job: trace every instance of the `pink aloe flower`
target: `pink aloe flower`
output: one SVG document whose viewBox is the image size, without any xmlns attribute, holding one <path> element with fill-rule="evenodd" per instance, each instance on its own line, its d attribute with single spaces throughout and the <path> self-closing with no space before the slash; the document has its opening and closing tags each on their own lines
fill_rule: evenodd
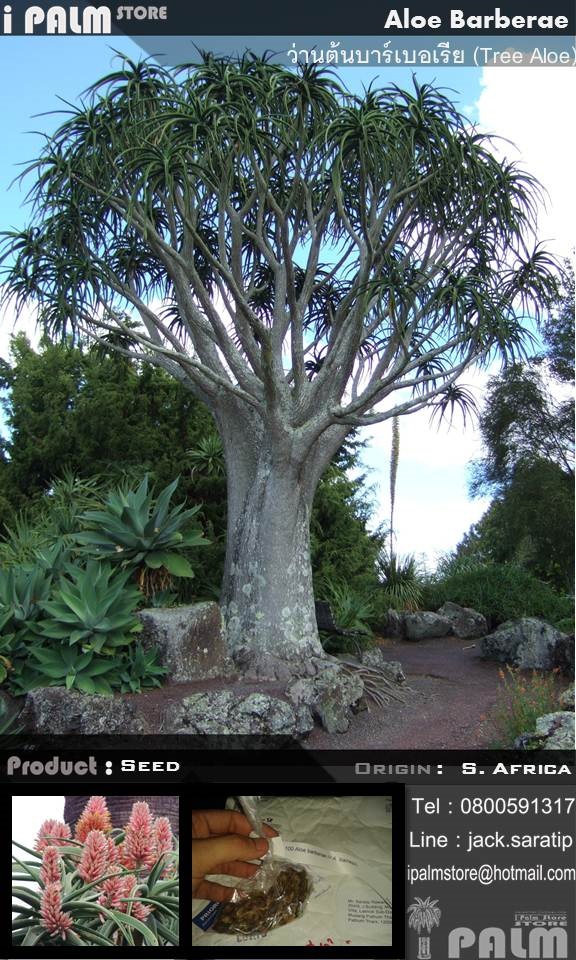
<svg viewBox="0 0 576 960">
<path fill-rule="evenodd" d="M 70 915 L 62 911 L 61 884 L 57 882 L 47 884 L 42 894 L 40 907 L 41 921 L 41 926 L 48 930 L 51 935 L 59 935 L 65 940 L 67 932 L 74 925 Z"/>
<path fill-rule="evenodd" d="M 135 875 L 131 874 L 126 874 L 111 877 L 103 881 L 102 886 L 102 893 L 98 900 L 98 904 L 112 909 L 116 909 L 122 912 L 126 912 L 126 904 L 124 898 L 129 897 L 137 882 Z"/>
<path fill-rule="evenodd" d="M 139 901 L 134 901 L 131 906 L 131 915 L 140 920 L 145 921 L 153 909 L 151 905 L 145 904 Z"/>
<path fill-rule="evenodd" d="M 61 883 L 60 860 L 60 854 L 58 848 L 52 846 L 43 848 L 42 865 L 40 869 L 40 877 L 41 883 L 45 886 L 51 883 Z"/>
<path fill-rule="evenodd" d="M 84 808 L 75 828 L 75 838 L 81 842 L 85 840 L 88 834 L 92 830 L 98 830 L 105 833 L 110 831 L 112 828 L 111 816 L 106 804 L 105 798 L 100 796 L 92 796 Z"/>
<path fill-rule="evenodd" d="M 36 851 L 42 851 L 49 846 L 67 846 L 66 840 L 71 839 L 71 832 L 69 826 L 60 821 L 51 819 L 43 822 L 39 830 L 35 844 Z"/>
<path fill-rule="evenodd" d="M 117 864 L 119 861 L 119 845 L 117 845 L 111 837 L 107 837 L 108 847 L 108 857 L 110 864 Z"/>
<path fill-rule="evenodd" d="M 137 900 L 133 900 L 138 881 L 134 874 L 126 874 L 109 878 L 103 882 L 102 887 L 103 892 L 98 900 L 99 904 L 108 908 L 117 910 L 123 913 L 127 913 L 130 907 L 130 914 L 140 920 L 146 920 L 151 911 L 152 907 Z"/>
<path fill-rule="evenodd" d="M 154 831 L 156 844 L 157 858 L 165 853 L 172 852 L 173 848 L 173 835 L 169 819 L 166 817 L 160 817 L 156 819 L 154 826 Z"/>
<path fill-rule="evenodd" d="M 153 818 L 147 802 L 136 802 L 133 806 L 129 821 L 125 828 L 125 835 L 121 853 L 121 861 L 128 870 L 135 870 L 141 868 L 150 869 L 157 859 L 156 846 L 156 841 Z"/>
<path fill-rule="evenodd" d="M 108 872 L 109 862 L 109 850 L 108 839 L 100 830 L 93 830 L 88 833 L 86 838 L 80 862 L 78 866 L 78 872 L 80 876 L 87 884 L 97 880 Z"/>
</svg>

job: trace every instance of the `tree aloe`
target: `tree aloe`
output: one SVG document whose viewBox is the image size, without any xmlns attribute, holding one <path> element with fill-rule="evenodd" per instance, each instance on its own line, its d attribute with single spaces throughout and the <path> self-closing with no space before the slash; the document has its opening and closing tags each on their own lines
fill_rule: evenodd
<svg viewBox="0 0 576 960">
<path fill-rule="evenodd" d="M 455 399 L 460 375 L 471 365 L 522 353 L 524 322 L 554 290 L 553 264 L 530 237 L 539 198 L 537 183 L 524 170 L 495 158 L 489 139 L 478 134 L 442 92 L 418 83 L 410 93 L 393 86 L 349 95 L 330 71 L 311 65 L 293 71 L 249 54 L 237 60 L 205 56 L 198 65 L 169 69 L 150 63 L 129 63 L 95 84 L 68 116 L 27 171 L 33 175 L 31 226 L 6 235 L 3 294 L 18 310 L 35 303 L 45 329 L 56 335 L 68 330 L 106 342 L 139 361 L 155 363 L 176 377 L 209 406 L 223 440 L 228 488 L 227 554 L 222 596 L 230 648 L 238 663 L 266 677 L 299 672 L 322 652 L 316 626 L 310 562 L 309 520 L 314 490 L 349 430 Z"/>
</svg>

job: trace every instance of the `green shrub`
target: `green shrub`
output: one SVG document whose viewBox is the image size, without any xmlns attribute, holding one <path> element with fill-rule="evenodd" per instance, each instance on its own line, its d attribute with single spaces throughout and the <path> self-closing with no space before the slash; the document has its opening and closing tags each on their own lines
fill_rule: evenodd
<svg viewBox="0 0 576 960">
<path fill-rule="evenodd" d="M 558 595 L 550 585 L 539 580 L 521 566 L 510 564 L 486 564 L 471 564 L 430 580 L 424 586 L 422 603 L 425 608 L 435 610 L 447 601 L 474 608 L 486 617 L 491 628 L 507 620 L 526 616 L 539 617 L 553 624 L 573 613 L 573 602 L 569 597 Z"/>
</svg>

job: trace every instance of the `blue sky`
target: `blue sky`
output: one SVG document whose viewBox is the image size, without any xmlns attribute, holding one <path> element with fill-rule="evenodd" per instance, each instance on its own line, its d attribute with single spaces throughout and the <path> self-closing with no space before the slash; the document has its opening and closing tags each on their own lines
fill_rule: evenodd
<svg viewBox="0 0 576 960">
<path fill-rule="evenodd" d="M 562 104 L 574 102 L 574 71 L 560 68 L 431 68 L 416 68 L 416 79 L 446 88 L 467 119 L 518 144 L 520 157 L 550 191 L 549 208 L 542 220 L 543 236 L 552 238 L 556 250 L 566 255 L 573 244 L 573 179 L 570 160 L 574 155 L 573 133 L 566 121 Z M 27 213 L 21 205 L 25 192 L 16 185 L 7 190 L 23 163 L 33 157 L 41 144 L 37 136 L 26 133 L 32 130 L 52 131 L 62 119 L 55 115 L 33 117 L 37 114 L 66 108 L 58 97 L 74 102 L 85 88 L 115 67 L 113 48 L 137 60 L 143 51 L 127 37 L 4 37 L 0 38 L 0 114 L 3 134 L 0 155 L 0 188 L 3 197 L 0 229 L 22 226 Z M 396 514 L 398 551 L 422 554 L 430 566 L 441 553 L 454 547 L 472 522 L 479 518 L 487 502 L 467 500 L 467 467 L 469 460 L 482 452 L 474 429 L 462 430 L 459 425 L 436 432 L 425 413 L 402 419 Z M 367 432 L 371 444 L 364 457 L 377 491 L 379 521 L 388 517 L 388 477 L 390 426 L 386 423 Z M 413 68 L 386 68 L 364 67 L 342 69 L 342 77 L 349 89 L 359 92 L 373 80 L 377 86 L 391 82 L 410 87 Z M 485 377 L 471 372 L 463 381 L 474 386 L 480 400 Z M 9 330 L 0 328 L 0 355 L 5 355 Z"/>
</svg>

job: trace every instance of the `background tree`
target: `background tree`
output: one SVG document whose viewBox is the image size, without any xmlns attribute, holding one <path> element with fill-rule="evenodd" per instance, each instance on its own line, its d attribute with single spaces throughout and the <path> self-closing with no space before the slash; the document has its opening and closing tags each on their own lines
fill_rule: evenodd
<svg viewBox="0 0 576 960">
<path fill-rule="evenodd" d="M 223 572 L 226 523 L 226 477 L 222 446 L 209 410 L 179 382 L 161 370 L 116 354 L 108 355 L 95 346 L 86 349 L 45 339 L 35 350 L 22 333 L 13 339 L 10 361 L 0 361 L 0 383 L 6 435 L 0 442 L 5 455 L 0 464 L 0 538 L 6 525 L 17 533 L 30 532 L 30 524 L 18 520 L 22 510 L 31 523 L 47 508 L 47 494 L 65 474 L 90 483 L 99 478 L 98 490 L 127 476 L 137 482 L 147 473 L 158 490 L 180 475 L 178 497 L 201 507 L 200 517 L 211 543 L 204 547 L 192 581 L 178 581 L 178 599 L 218 597 Z M 373 593 L 377 587 L 375 560 L 381 538 L 368 530 L 373 508 L 372 496 L 359 462 L 364 444 L 352 435 L 338 452 L 318 486 L 312 510 L 312 559 L 316 596 L 322 597 L 326 583 L 345 584 L 353 591 Z M 86 503 L 79 499 L 80 484 L 71 484 L 61 491 L 79 513 L 95 508 L 94 491 Z"/>
<path fill-rule="evenodd" d="M 566 262 L 562 276 L 561 294 L 555 307 L 545 318 L 541 328 L 543 348 L 529 361 L 512 365 L 489 381 L 479 422 L 484 449 L 484 457 L 475 463 L 471 487 L 473 493 L 491 493 L 495 496 L 488 510 L 477 524 L 472 527 L 455 552 L 458 557 L 503 563 L 512 562 L 520 564 L 562 592 L 572 592 L 574 580 L 574 421 L 572 396 L 568 397 L 566 387 L 574 382 L 574 276 L 570 264 Z"/>
<path fill-rule="evenodd" d="M 36 302 L 41 323 L 54 334 L 69 330 L 99 339 L 113 334 L 117 350 L 165 368 L 209 406 L 223 441 L 228 483 L 227 550 L 222 599 L 231 651 L 240 666 L 264 678 L 299 673 L 322 651 L 316 628 L 310 559 L 309 518 L 317 483 L 351 427 L 371 424 L 444 401 L 465 368 L 494 355 L 514 356 L 523 341 L 522 315 L 551 293 L 552 279 L 546 254 L 525 244 L 539 192 L 531 176 L 495 159 L 488 140 L 475 133 L 446 97 L 430 86 L 415 86 L 413 94 L 391 87 L 355 96 L 345 93 L 330 73 L 311 66 L 293 72 L 250 55 L 238 60 L 206 56 L 199 65 L 171 70 L 148 63 L 131 64 L 93 85 L 31 165 L 32 226 L 6 236 L 5 295 L 18 309 Z"/>
</svg>

